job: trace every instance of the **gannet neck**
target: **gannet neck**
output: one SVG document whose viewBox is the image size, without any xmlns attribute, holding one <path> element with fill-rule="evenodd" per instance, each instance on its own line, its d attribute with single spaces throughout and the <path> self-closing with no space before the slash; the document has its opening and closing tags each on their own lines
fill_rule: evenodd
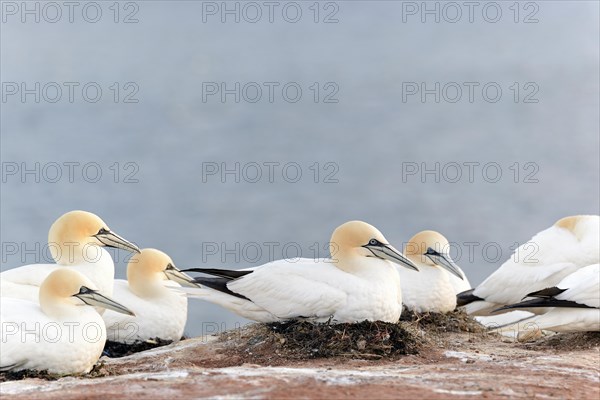
<svg viewBox="0 0 600 400">
<path fill-rule="evenodd" d="M 367 255 L 362 253 L 359 249 L 347 248 L 339 247 L 336 242 L 332 241 L 330 245 L 331 258 L 334 265 L 341 270 L 350 273 L 355 273 L 365 267 L 360 261 Z"/>
<path fill-rule="evenodd" d="M 142 249 L 140 254 L 136 254 L 132 256 L 128 264 L 127 271 L 127 279 L 130 290 L 139 297 L 146 298 L 161 296 L 170 291 L 165 287 L 164 283 L 168 278 L 165 272 L 169 265 L 174 265 L 172 259 L 166 254 L 156 249 L 146 248 L 148 249 Z"/>
</svg>

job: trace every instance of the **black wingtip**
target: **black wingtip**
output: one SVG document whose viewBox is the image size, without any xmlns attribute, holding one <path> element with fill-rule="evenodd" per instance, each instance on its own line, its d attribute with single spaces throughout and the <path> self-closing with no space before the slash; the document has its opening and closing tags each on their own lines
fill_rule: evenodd
<svg viewBox="0 0 600 400">
<path fill-rule="evenodd" d="M 226 285 L 231 281 L 227 279 L 219 277 L 215 278 L 206 278 L 200 277 L 194 279 L 194 282 L 198 284 L 220 292 L 243 299 L 251 301 L 251 300 L 244 296 L 238 293 L 231 291 Z"/>
<path fill-rule="evenodd" d="M 529 300 L 514 304 L 501 307 L 492 311 L 492 313 L 502 311 L 515 309 L 532 308 L 548 307 L 571 308 L 595 308 L 584 304 L 577 303 L 572 301 L 550 298 L 542 297 Z"/>
<path fill-rule="evenodd" d="M 526 295 L 523 299 L 529 297 L 547 298 L 551 298 L 556 296 L 562 293 L 568 289 L 561 289 L 557 287 L 549 287 L 551 288 L 546 288 L 541 290 L 532 292 Z"/>
<path fill-rule="evenodd" d="M 475 289 L 471 289 L 457 294 L 457 307 L 465 306 L 466 305 L 476 301 L 481 301 L 485 300 L 481 298 L 474 295 L 472 294 Z"/>
<path fill-rule="evenodd" d="M 501 307 L 495 309 L 490 313 L 494 313 L 502 311 L 518 309 L 527 308 L 548 307 L 548 299 L 542 298 L 533 299 Z"/>
<path fill-rule="evenodd" d="M 230 280 L 237 279 L 253 272 L 252 270 L 247 271 L 233 270 L 216 269 L 210 268 L 191 268 L 182 270 L 182 272 L 196 272 L 223 278 Z"/>
</svg>

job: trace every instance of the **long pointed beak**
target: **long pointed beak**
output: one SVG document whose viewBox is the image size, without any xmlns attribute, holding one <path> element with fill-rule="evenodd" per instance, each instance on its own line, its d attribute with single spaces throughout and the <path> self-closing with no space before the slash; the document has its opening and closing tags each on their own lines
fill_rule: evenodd
<svg viewBox="0 0 600 400">
<path fill-rule="evenodd" d="M 415 264 L 406 257 L 399 251 L 392 246 L 388 244 L 381 245 L 367 245 L 363 246 L 372 252 L 376 257 L 390 261 L 410 269 L 417 271 L 420 271 Z"/>
<path fill-rule="evenodd" d="M 183 286 L 188 287 L 192 287 L 197 288 L 202 286 L 195 283 L 193 278 L 183 272 L 173 265 L 169 264 L 164 272 L 168 279 L 176 282 Z"/>
<path fill-rule="evenodd" d="M 94 290 L 84 287 L 83 286 L 78 294 L 72 295 L 78 298 L 88 305 L 108 309 L 124 314 L 134 316 L 136 315 L 133 312 L 124 306 L 117 302 L 105 296 Z"/>
<path fill-rule="evenodd" d="M 140 249 L 136 245 L 115 233 L 108 230 L 104 232 L 100 232 L 94 236 L 103 244 L 108 247 L 118 248 L 129 251 L 135 253 L 141 253 Z"/>
<path fill-rule="evenodd" d="M 434 263 L 439 266 L 445 269 L 462 280 L 464 280 L 464 278 L 459 267 L 455 263 L 449 255 L 441 254 L 440 253 L 434 254 L 428 254 L 424 254 Z"/>
</svg>

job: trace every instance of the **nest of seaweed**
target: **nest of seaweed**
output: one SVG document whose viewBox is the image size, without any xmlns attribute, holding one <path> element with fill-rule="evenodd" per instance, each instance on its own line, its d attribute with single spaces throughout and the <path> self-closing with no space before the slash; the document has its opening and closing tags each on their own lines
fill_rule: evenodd
<svg viewBox="0 0 600 400">
<path fill-rule="evenodd" d="M 369 359 L 378 359 L 418 353 L 426 341 L 419 331 L 413 328 L 410 324 L 402 323 L 392 323 L 364 321 L 360 323 L 350 324 L 331 324 L 325 323 L 317 324 L 301 321 L 291 321 L 282 323 L 260 324 L 252 324 L 239 331 L 239 336 L 229 348 L 227 352 L 232 356 L 242 357 L 244 362 L 275 363 L 279 360 L 305 360 L 309 359 L 339 357 Z M 232 341 L 231 331 L 222 335 L 221 340 Z"/>
<path fill-rule="evenodd" d="M 414 324 L 417 327 L 431 333 L 463 332 L 476 333 L 486 333 L 486 328 L 462 310 L 457 310 L 447 313 L 416 313 L 405 308 L 402 313 L 400 320 Z"/>
<path fill-rule="evenodd" d="M 50 373 L 46 370 L 41 371 L 33 370 L 22 370 L 18 371 L 12 371 L 0 372 L 0 382 L 13 381 L 17 380 L 21 380 L 29 378 L 34 378 L 52 381 L 56 380 L 62 377 L 61 375 L 53 374 Z"/>
</svg>

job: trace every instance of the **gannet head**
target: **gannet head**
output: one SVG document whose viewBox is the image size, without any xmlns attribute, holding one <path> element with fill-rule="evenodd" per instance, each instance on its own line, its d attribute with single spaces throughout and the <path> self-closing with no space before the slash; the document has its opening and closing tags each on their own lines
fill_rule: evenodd
<svg viewBox="0 0 600 400">
<path fill-rule="evenodd" d="M 128 264 L 127 271 L 127 277 L 129 286 L 133 293 L 141 297 L 150 297 L 162 293 L 164 288 L 161 281 L 171 280 L 185 286 L 190 286 L 197 287 L 192 278 L 177 268 L 170 257 L 160 250 L 149 248 L 141 249 L 141 252 L 132 256 Z"/>
<path fill-rule="evenodd" d="M 582 240 L 585 236 L 589 235 L 598 236 L 598 222 L 600 217 L 596 215 L 578 215 L 572 216 L 565 217 L 557 221 L 554 225 L 557 227 L 565 229 L 571 232 L 578 240 Z"/>
<path fill-rule="evenodd" d="M 129 309 L 109 298 L 99 293 L 93 283 L 82 274 L 76 271 L 64 268 L 53 271 L 41 284 L 39 294 L 39 300 L 42 311 L 49 316 L 58 318 L 65 316 L 76 306 L 82 306 L 86 305 L 114 310 L 114 311 L 130 315 L 135 315 Z"/>
<path fill-rule="evenodd" d="M 464 279 L 458 267 L 449 255 L 450 245 L 447 239 L 442 235 L 436 231 L 426 230 L 418 233 L 411 238 L 404 247 L 404 252 L 408 258 L 415 262 L 427 265 L 433 267 L 440 267 L 445 269 L 461 279 Z"/>
<path fill-rule="evenodd" d="M 89 250 L 87 246 L 102 246 L 119 248 L 134 252 L 139 253 L 139 248 L 134 244 L 128 241 L 110 230 L 104 221 L 94 214 L 89 212 L 81 211 L 70 211 L 58 218 L 52 225 L 49 231 L 48 240 L 50 252 L 54 260 L 61 265 L 71 265 L 94 257 L 93 255 L 87 258 L 86 253 Z"/>
<path fill-rule="evenodd" d="M 350 221 L 336 228 L 332 235 L 330 245 L 330 251 L 333 259 L 338 260 L 337 265 L 342 269 L 344 260 L 352 259 L 356 260 L 357 257 L 375 257 L 380 259 L 387 260 L 411 269 L 418 271 L 418 269 L 414 263 L 408 259 L 399 251 L 389 244 L 381 232 L 370 224 L 360 221 Z"/>
<path fill-rule="evenodd" d="M 576 216 L 570 216 L 562 218 L 555 223 L 555 226 L 566 229 L 573 232 L 578 223 L 582 217 L 582 216 L 578 215 Z"/>
</svg>

